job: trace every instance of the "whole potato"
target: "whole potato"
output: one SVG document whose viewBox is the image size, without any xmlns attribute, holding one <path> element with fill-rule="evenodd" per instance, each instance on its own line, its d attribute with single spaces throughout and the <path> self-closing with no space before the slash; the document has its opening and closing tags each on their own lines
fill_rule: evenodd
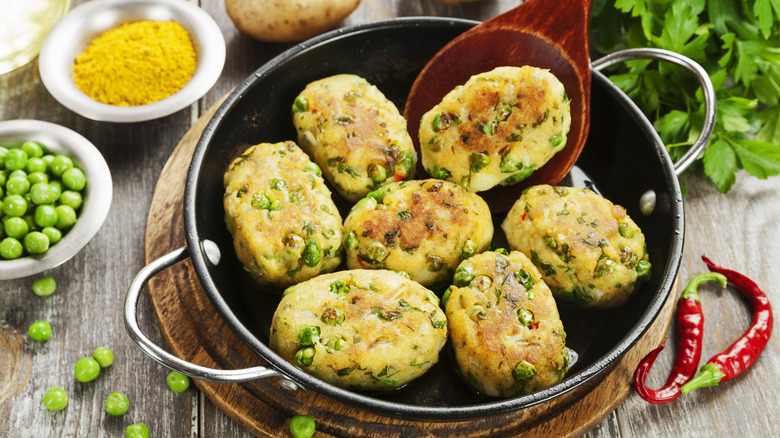
<svg viewBox="0 0 780 438">
<path fill-rule="evenodd" d="M 304 40 L 329 30 L 346 17 L 360 4 L 360 0 L 225 0 L 226 11 L 238 29 L 243 33 L 262 41 L 277 42 L 292 42 Z"/>
</svg>

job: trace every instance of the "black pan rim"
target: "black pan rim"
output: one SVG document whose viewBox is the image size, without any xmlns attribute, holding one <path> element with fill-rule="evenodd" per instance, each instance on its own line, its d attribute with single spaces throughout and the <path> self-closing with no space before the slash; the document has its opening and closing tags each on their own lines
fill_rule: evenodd
<svg viewBox="0 0 780 438">
<path fill-rule="evenodd" d="M 451 421 L 495 415 L 531 407 L 555 398 L 571 391 L 611 368 L 644 335 L 659 313 L 670 293 L 678 273 L 683 248 L 684 226 L 684 213 L 681 190 L 673 166 L 657 133 L 635 104 L 618 88 L 599 72 L 593 70 L 593 80 L 606 87 L 608 92 L 621 101 L 641 127 L 653 136 L 659 158 L 664 164 L 664 178 L 673 197 L 671 201 L 674 235 L 667 264 L 664 268 L 662 280 L 647 308 L 626 336 L 594 363 L 550 388 L 524 396 L 468 406 L 452 407 L 420 406 L 387 401 L 336 387 L 313 377 L 284 360 L 258 339 L 245 327 L 224 300 L 209 271 L 210 267 L 203 248 L 196 221 L 196 192 L 203 160 L 213 135 L 243 95 L 265 76 L 292 57 L 344 36 L 380 30 L 414 27 L 469 28 L 479 23 L 472 20 L 437 17 L 402 17 L 338 29 L 294 46 L 263 65 L 233 91 L 219 108 L 204 130 L 192 158 L 185 186 L 184 205 L 184 221 L 186 242 L 195 271 L 205 292 L 216 309 L 236 335 L 272 367 L 300 385 L 345 403 L 388 416 L 434 421 Z"/>
</svg>

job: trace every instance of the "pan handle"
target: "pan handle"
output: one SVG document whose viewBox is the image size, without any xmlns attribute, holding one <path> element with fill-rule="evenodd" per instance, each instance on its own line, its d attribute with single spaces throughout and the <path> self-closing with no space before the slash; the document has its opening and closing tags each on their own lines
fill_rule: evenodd
<svg viewBox="0 0 780 438">
<path fill-rule="evenodd" d="M 298 384 L 288 379 L 281 373 L 271 368 L 261 366 L 235 370 L 224 370 L 214 369 L 194 364 L 179 358 L 164 350 L 153 342 L 141 332 L 138 323 L 137 315 L 140 292 L 152 277 L 161 271 L 189 257 L 189 252 L 186 246 L 175 250 L 155 260 L 140 270 L 130 285 L 125 299 L 124 310 L 125 327 L 133 342 L 145 353 L 153 359 L 166 367 L 196 379 L 221 383 L 236 383 L 271 377 L 279 377 L 279 384 L 284 388 L 290 390 L 302 389 Z"/>
<path fill-rule="evenodd" d="M 704 102 L 704 122 L 699 136 L 688 151 L 674 164 L 675 171 L 678 176 L 691 165 L 703 151 L 711 138 L 713 132 L 717 110 L 717 105 L 714 88 L 708 74 L 698 63 L 683 55 L 671 51 L 654 48 L 638 48 L 624 50 L 611 53 L 591 63 L 591 68 L 598 71 L 617 63 L 637 59 L 650 59 L 669 62 L 684 68 L 694 74 L 703 92 Z"/>
</svg>

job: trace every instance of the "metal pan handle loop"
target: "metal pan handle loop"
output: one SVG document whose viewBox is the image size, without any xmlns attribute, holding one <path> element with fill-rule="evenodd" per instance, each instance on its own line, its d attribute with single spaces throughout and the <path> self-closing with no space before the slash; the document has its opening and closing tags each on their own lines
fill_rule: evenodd
<svg viewBox="0 0 780 438">
<path fill-rule="evenodd" d="M 619 51 L 607 55 L 591 63 L 591 68 L 598 71 L 617 63 L 637 59 L 650 59 L 669 62 L 684 68 L 694 75 L 703 91 L 704 103 L 704 123 L 698 137 L 691 147 L 674 165 L 675 172 L 678 176 L 693 163 L 703 151 L 708 143 L 713 133 L 717 110 L 717 103 L 714 88 L 708 74 L 698 63 L 683 55 L 671 51 L 654 48 L 638 48 Z"/>
<path fill-rule="evenodd" d="M 166 367 L 196 379 L 221 383 L 236 383 L 271 377 L 280 377 L 279 384 L 289 390 L 297 390 L 299 386 L 274 369 L 261 366 L 236 370 L 224 370 L 214 369 L 194 364 L 179 358 L 164 350 L 153 342 L 141 332 L 138 323 L 137 315 L 140 292 L 151 278 L 163 270 L 189 257 L 189 252 L 186 246 L 175 250 L 155 260 L 140 270 L 130 285 L 125 299 L 124 310 L 125 327 L 132 340 L 143 352 L 156 361 Z"/>
</svg>

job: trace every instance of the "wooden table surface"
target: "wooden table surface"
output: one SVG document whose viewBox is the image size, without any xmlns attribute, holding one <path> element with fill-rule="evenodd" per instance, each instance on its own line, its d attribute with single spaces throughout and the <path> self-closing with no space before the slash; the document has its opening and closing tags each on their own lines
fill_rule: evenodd
<svg viewBox="0 0 780 438">
<path fill-rule="evenodd" d="M 227 61 L 219 82 L 196 104 L 165 118 L 142 123 L 120 124 L 91 121 L 73 113 L 56 102 L 42 84 L 36 61 L 0 77 L 0 119 L 38 119 L 65 125 L 90 139 L 105 156 L 114 179 L 114 198 L 107 221 L 93 240 L 70 261 L 45 273 L 58 281 L 57 293 L 47 298 L 37 297 L 30 291 L 34 277 L 0 282 L 0 437 L 123 436 L 124 426 L 140 421 L 148 425 L 154 437 L 242 437 L 250 434 L 210 402 L 194 386 L 182 395 L 171 392 L 164 383 L 168 371 L 143 354 L 130 340 L 124 329 L 122 314 L 124 295 L 133 277 L 144 265 L 144 234 L 151 198 L 163 165 L 187 129 L 209 107 L 258 68 L 290 45 L 261 43 L 239 34 L 225 11 L 223 0 L 190 0 L 199 5 L 219 23 L 227 42 Z M 682 177 L 687 188 L 685 248 L 680 273 L 681 284 L 706 269 L 698 257 L 705 253 L 716 262 L 751 276 L 764 288 L 774 303 L 780 303 L 780 268 L 776 259 L 780 250 L 780 177 L 761 181 L 740 172 L 731 193 L 724 195 L 698 173 Z M 772 370 L 780 368 L 780 338 L 774 336 L 760 359 L 744 376 L 716 387 L 699 390 L 668 405 L 648 405 L 633 392 L 617 409 L 584 436 L 591 437 L 689 437 L 734 436 L 757 437 L 780 436 L 780 427 L 774 416 L 780 403 L 780 381 Z M 457 6 L 444 6 L 429 0 L 366 0 L 341 26 L 399 16 L 436 15 L 484 20 L 521 3 L 517 0 L 488 0 Z M 732 289 L 707 288 L 701 295 L 706 321 L 703 361 L 729 346 L 750 324 L 751 306 Z M 99 346 L 109 346 L 116 355 L 115 363 L 92 384 L 81 385 L 73 377 L 73 364 Z M 102 408 L 107 393 L 122 390 L 131 400 L 131 410 L 122 418 L 109 417 Z M 139 314 L 141 328 L 157 343 L 165 345 L 148 297 L 143 297 Z M 658 387 L 664 382 L 672 363 L 674 330 L 650 377 L 649 386 Z M 42 395 L 53 385 L 67 389 L 71 401 L 65 410 L 51 413 L 42 406 Z M 51 340 L 42 344 L 28 339 L 27 326 L 40 318 L 51 322 L 54 334 Z M 74 7 L 85 0 L 73 0 Z"/>
</svg>

